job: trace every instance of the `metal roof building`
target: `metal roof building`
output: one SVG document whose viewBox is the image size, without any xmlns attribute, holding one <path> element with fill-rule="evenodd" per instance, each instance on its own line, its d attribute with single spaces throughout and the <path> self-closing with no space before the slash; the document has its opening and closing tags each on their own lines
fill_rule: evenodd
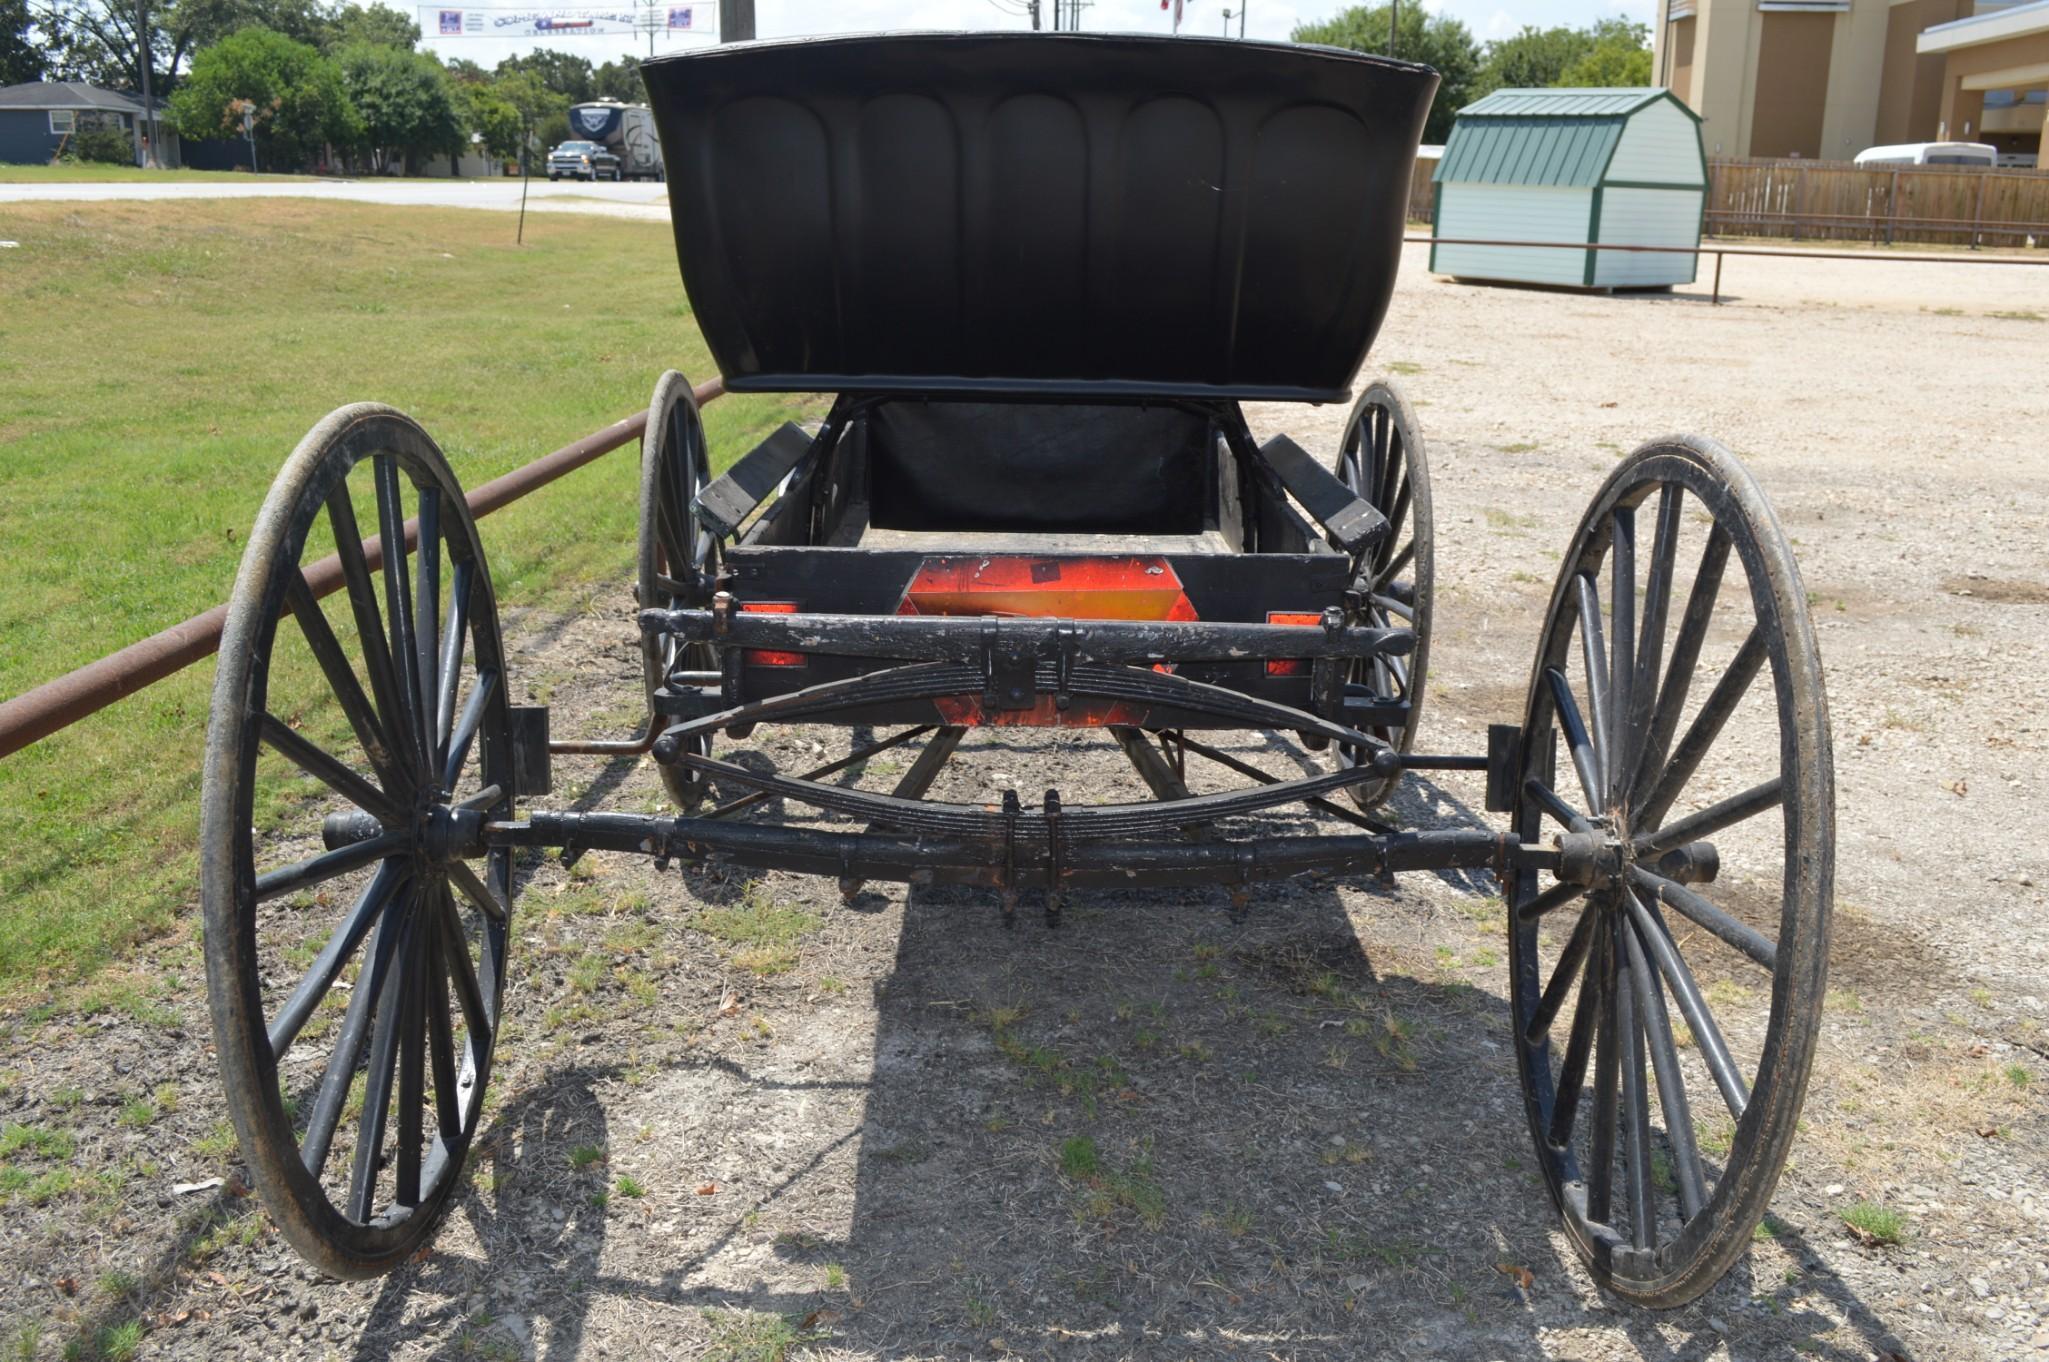
<svg viewBox="0 0 2049 1362">
<path fill-rule="evenodd" d="M 1460 111 L 1437 171 L 1433 235 L 1441 238 L 1539 242 L 1698 246 L 1707 180 L 1699 117 L 1665 89 L 1565 89 L 1501 89 Z M 1466 278 L 1601 288 L 1666 286 L 1693 281 L 1698 257 L 1690 255 L 1574 250 L 1545 246 L 1440 245 L 1432 247 L 1431 271 Z"/>
</svg>

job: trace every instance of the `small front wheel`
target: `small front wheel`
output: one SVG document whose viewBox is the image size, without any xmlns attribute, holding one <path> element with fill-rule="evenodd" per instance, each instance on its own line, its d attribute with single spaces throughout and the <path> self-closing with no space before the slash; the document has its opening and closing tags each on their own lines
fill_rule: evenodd
<svg viewBox="0 0 2049 1362">
<path fill-rule="evenodd" d="M 1640 1305 L 1681 1306 L 1710 1289 L 1745 1250 L 1766 1209 L 1792 1144 L 1820 1024 L 1832 897 L 1834 802 L 1829 724 L 1818 655 L 1799 576 L 1785 535 L 1751 475 L 1720 445 L 1694 437 L 1648 443 L 1621 461 L 1580 525 L 1554 588 L 1527 694 L 1514 831 L 1524 844 L 1560 839 L 1558 871 L 1519 870 L 1511 882 L 1510 945 L 1514 1040 L 1537 1157 L 1568 1236 L 1602 1284 Z"/>
<path fill-rule="evenodd" d="M 1365 688 L 1373 700 L 1398 708 L 1399 719 L 1365 723 L 1362 729 L 1402 753 L 1412 750 L 1421 716 L 1428 665 L 1434 579 L 1434 535 L 1429 464 L 1417 420 L 1400 389 L 1389 380 L 1372 383 L 1359 397 L 1343 433 L 1336 473 L 1352 492 L 1375 507 L 1390 523 L 1388 535 L 1366 551 L 1362 567 L 1369 586 L 1366 614 L 1372 627 L 1413 630 L 1415 649 L 1405 657 L 1380 656 L 1354 664 L 1349 683 Z M 1346 787 L 1361 809 L 1371 809 L 1389 798 L 1400 779 L 1399 774 Z M 1358 748 L 1340 743 L 1336 756 L 1342 768 L 1355 767 L 1363 756 Z"/>
<path fill-rule="evenodd" d="M 710 480 L 708 447 L 691 384 L 673 369 L 661 375 L 653 392 L 644 433 L 640 506 L 638 600 L 644 609 L 700 608 L 710 603 L 719 564 L 719 541 L 698 519 L 691 506 Z M 714 673 L 720 664 L 717 650 L 708 643 L 681 643 L 673 635 L 642 635 L 644 683 L 656 730 L 663 726 L 660 692 L 669 684 L 705 684 L 682 681 L 682 673 Z M 688 812 L 704 794 L 704 777 L 694 768 L 662 763 L 659 768 L 665 788 L 679 811 Z M 690 750 L 702 756 L 711 753 L 710 735 L 690 739 Z"/>
<path fill-rule="evenodd" d="M 505 664 L 492 589 L 475 523 L 442 454 L 418 425 L 392 409 L 365 403 L 335 411 L 300 443 L 267 497 L 240 565 L 220 650 L 204 772 L 201 841 L 204 941 L 215 1042 L 231 1115 L 255 1187 L 285 1236 L 312 1264 L 342 1279 L 372 1276 L 394 1267 L 425 1242 L 454 1200 L 480 1120 L 504 991 L 512 888 L 511 852 L 485 848 L 482 824 L 513 814 L 513 757 Z M 331 545 L 333 561 L 306 563 Z"/>
</svg>

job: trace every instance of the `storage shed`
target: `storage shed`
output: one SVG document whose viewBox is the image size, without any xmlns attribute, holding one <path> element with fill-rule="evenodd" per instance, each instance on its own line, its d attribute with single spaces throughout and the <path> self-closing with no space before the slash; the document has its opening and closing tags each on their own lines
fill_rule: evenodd
<svg viewBox="0 0 2049 1362">
<path fill-rule="evenodd" d="M 1698 117 L 1667 89 L 1499 89 L 1459 112 L 1437 172 L 1433 235 L 1440 238 L 1573 243 L 1593 242 L 1698 247 L 1708 178 Z M 1466 278 L 1598 288 L 1658 287 L 1694 281 L 1696 255 L 1575 250 L 1539 246 L 1435 245 L 1431 255 L 1431 271 Z"/>
</svg>

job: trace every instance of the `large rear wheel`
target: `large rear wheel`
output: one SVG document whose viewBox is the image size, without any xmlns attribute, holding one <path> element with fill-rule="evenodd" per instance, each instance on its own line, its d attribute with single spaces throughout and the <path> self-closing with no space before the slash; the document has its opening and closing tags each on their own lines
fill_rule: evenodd
<svg viewBox="0 0 2049 1362">
<path fill-rule="evenodd" d="M 1825 979 L 1833 868 L 1833 793 L 1829 725 L 1818 656 L 1792 551 L 1763 495 L 1739 461 L 1715 443 L 1691 437 L 1648 443 L 1620 463 L 1579 528 L 1552 595 L 1528 692 L 1515 831 L 1524 842 L 1559 837 L 1564 859 L 1558 873 L 1521 871 L 1512 878 L 1510 936 L 1515 1044 L 1537 1156 L 1568 1235 L 1602 1284 L 1636 1303 L 1669 1308 L 1698 1298 L 1740 1257 L 1765 1211 L 1792 1144 L 1818 1031 Z"/>
<path fill-rule="evenodd" d="M 204 775 L 201 853 L 209 995 L 220 1068 L 249 1175 L 286 1238 L 313 1264 L 341 1278 L 386 1272 L 423 1244 L 452 1203 L 480 1119 L 505 983 L 512 853 L 482 847 L 482 822 L 511 816 L 513 784 L 507 682 L 494 599 L 476 526 L 442 455 L 420 427 L 394 410 L 365 403 L 336 411 L 306 436 L 275 483 L 245 549 L 220 650 Z M 339 567 L 301 566 L 332 547 Z M 416 526 L 418 552 L 402 547 Z"/>
</svg>

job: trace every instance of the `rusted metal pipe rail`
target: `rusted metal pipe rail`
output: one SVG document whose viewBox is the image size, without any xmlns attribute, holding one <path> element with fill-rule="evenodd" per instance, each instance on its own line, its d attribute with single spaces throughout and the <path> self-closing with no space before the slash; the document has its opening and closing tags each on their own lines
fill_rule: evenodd
<svg viewBox="0 0 2049 1362">
<path fill-rule="evenodd" d="M 1973 265 L 2049 266 L 2049 256 L 2030 258 L 2007 256 L 1907 254 L 1874 254 L 1870 252 L 1765 249 L 1704 243 L 1695 247 L 1602 243 L 1404 236 L 1404 244 L 1487 246 L 1716 256 L 1711 304 L 1719 304 L 1722 258 L 1729 255 L 1796 260 L 1830 259 L 1885 263 L 1943 263 Z"/>
<path fill-rule="evenodd" d="M 5 757 L 217 652 L 228 611 L 224 603 L 0 704 L 0 757 Z M 616 449 L 642 437 L 647 415 L 642 410 L 474 489 L 465 496 L 472 515 L 480 519 Z M 316 599 L 331 594 L 343 585 L 339 560 L 331 555 L 307 567 L 304 575 Z M 724 394 L 722 381 L 714 379 L 695 388 L 694 396 L 700 407 Z M 383 564 L 381 536 L 364 539 L 365 559 L 373 572 Z M 417 520 L 408 520 L 404 531 L 408 552 L 417 544 Z"/>
</svg>

